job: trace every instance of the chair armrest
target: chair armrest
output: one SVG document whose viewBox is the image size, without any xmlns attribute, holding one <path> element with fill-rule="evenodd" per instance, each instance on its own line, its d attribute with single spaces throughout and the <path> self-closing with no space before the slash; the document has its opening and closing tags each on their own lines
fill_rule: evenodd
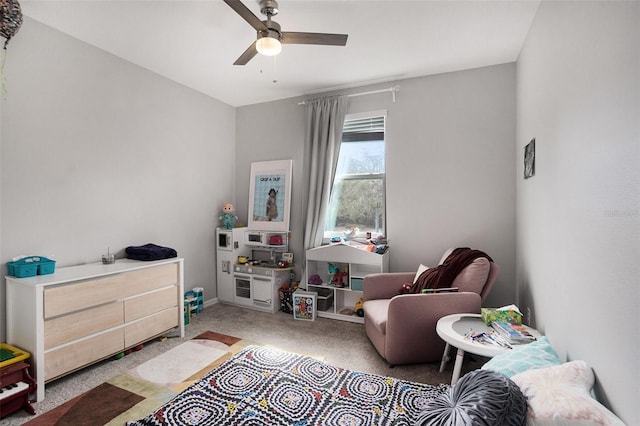
<svg viewBox="0 0 640 426">
<path fill-rule="evenodd" d="M 413 282 L 415 276 L 415 272 L 390 272 L 385 273 L 377 273 L 366 275 L 363 282 L 363 295 L 364 301 L 378 299 L 389 299 L 399 294 L 402 284 L 409 282 Z"/>
<path fill-rule="evenodd" d="M 387 325 L 387 337 L 409 333 L 418 328 L 432 329 L 435 334 L 436 321 L 444 316 L 456 313 L 481 313 L 481 297 L 476 293 L 468 292 L 452 293 L 410 294 L 399 295 L 391 299 L 388 310 Z"/>
</svg>

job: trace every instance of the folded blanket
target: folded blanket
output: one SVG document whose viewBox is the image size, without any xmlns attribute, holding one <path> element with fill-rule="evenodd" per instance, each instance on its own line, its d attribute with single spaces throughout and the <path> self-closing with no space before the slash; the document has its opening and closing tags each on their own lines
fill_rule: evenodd
<svg viewBox="0 0 640 426">
<path fill-rule="evenodd" d="M 436 267 L 425 270 L 411 287 L 409 293 L 421 293 L 423 289 L 433 289 L 450 287 L 455 279 L 462 270 L 470 264 L 477 258 L 484 257 L 493 263 L 493 259 L 485 253 L 481 251 L 468 248 L 455 248 L 452 252 L 445 260 L 442 264 Z"/>
<path fill-rule="evenodd" d="M 177 253 L 174 249 L 157 245 L 150 243 L 140 246 L 130 246 L 126 248 L 127 258 L 136 260 L 149 261 L 165 259 L 177 257 Z"/>
</svg>

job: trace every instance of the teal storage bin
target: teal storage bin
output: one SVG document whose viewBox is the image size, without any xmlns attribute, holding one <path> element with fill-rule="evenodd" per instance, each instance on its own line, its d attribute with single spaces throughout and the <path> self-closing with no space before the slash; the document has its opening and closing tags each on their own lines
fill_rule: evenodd
<svg viewBox="0 0 640 426">
<path fill-rule="evenodd" d="M 45 275 L 54 273 L 55 269 L 55 266 L 56 262 L 52 260 L 42 257 L 40 262 L 38 264 L 38 275 Z"/>
<path fill-rule="evenodd" d="M 26 257 L 13 262 L 8 262 L 7 265 L 8 274 L 17 278 L 21 278 L 30 277 L 37 275 L 38 267 L 39 257 Z"/>
<path fill-rule="evenodd" d="M 45 257 L 39 256 L 31 256 L 7 263 L 7 271 L 8 275 L 20 278 L 32 277 L 38 275 L 44 275 L 53 273 L 55 270 L 55 264 L 56 262 Z"/>
<path fill-rule="evenodd" d="M 363 278 L 352 278 L 351 281 L 351 290 L 358 291 L 362 291 L 363 289 Z"/>
</svg>

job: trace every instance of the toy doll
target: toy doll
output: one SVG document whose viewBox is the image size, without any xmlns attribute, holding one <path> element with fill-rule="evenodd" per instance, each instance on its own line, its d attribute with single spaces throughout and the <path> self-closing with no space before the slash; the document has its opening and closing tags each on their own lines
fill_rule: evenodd
<svg viewBox="0 0 640 426">
<path fill-rule="evenodd" d="M 238 218 L 234 213 L 234 206 L 230 203 L 225 203 L 223 206 L 223 211 L 219 219 L 222 220 L 222 224 L 223 228 L 228 229 L 234 229 L 235 222 Z"/>
</svg>

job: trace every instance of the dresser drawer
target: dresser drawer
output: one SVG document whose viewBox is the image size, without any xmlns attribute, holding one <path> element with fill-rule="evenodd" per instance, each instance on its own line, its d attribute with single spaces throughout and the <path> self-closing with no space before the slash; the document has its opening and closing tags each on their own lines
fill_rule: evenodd
<svg viewBox="0 0 640 426">
<path fill-rule="evenodd" d="M 179 326 L 179 318 L 178 307 L 173 307 L 157 313 L 153 315 L 125 326 L 125 347 L 127 348 L 149 339 L 175 327 Z"/>
<path fill-rule="evenodd" d="M 123 324 L 124 320 L 123 307 L 123 302 L 114 302 L 108 304 L 62 316 L 44 321 L 44 346 L 46 350 L 65 343 Z"/>
<path fill-rule="evenodd" d="M 124 349 L 123 338 L 123 329 L 119 328 L 114 330 L 101 334 L 49 352 L 45 352 L 45 382 L 84 366 L 114 354 Z"/>
<path fill-rule="evenodd" d="M 128 299 L 124 301 L 124 314 L 125 322 L 129 322 L 169 308 L 177 306 L 178 296 L 178 289 L 175 285 L 167 288 Z"/>
<path fill-rule="evenodd" d="M 68 313 L 84 309 L 117 300 L 122 297 L 123 289 L 125 287 L 124 274 L 118 274 L 116 275 L 49 288 L 44 289 L 44 317 L 49 318 Z"/>
<path fill-rule="evenodd" d="M 123 293 L 125 297 L 132 296 L 143 292 L 161 288 L 178 283 L 178 268 L 177 264 L 173 263 L 155 267 L 136 270 L 126 273 L 126 280 L 127 284 Z"/>
</svg>

